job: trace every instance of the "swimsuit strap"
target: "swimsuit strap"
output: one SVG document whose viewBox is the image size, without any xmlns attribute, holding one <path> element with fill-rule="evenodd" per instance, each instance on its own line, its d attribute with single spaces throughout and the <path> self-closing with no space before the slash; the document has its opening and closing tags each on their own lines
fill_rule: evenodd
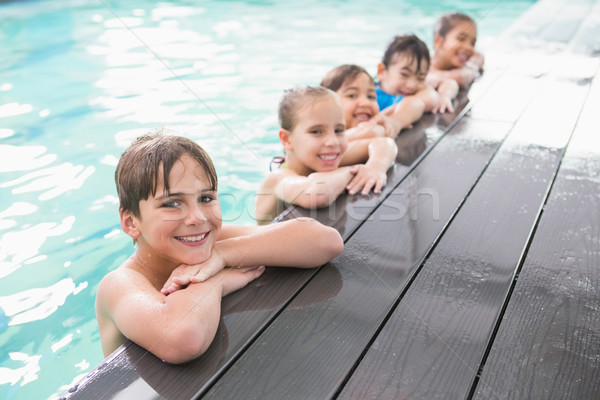
<svg viewBox="0 0 600 400">
<path fill-rule="evenodd" d="M 289 167 L 285 161 L 285 157 L 277 156 L 272 159 L 269 167 L 271 172 L 273 169 L 273 164 L 278 164 L 278 168 L 283 166 L 285 168 L 289 169 Z"/>
</svg>

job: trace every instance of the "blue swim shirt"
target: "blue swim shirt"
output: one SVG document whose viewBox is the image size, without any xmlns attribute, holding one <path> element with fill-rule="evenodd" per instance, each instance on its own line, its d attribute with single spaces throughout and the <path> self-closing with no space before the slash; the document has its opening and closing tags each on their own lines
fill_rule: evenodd
<svg viewBox="0 0 600 400">
<path fill-rule="evenodd" d="M 404 96 L 394 96 L 389 94 L 385 92 L 377 85 L 376 86 L 377 100 L 380 110 L 383 110 L 388 107 L 396 104 L 402 100 Z"/>
</svg>

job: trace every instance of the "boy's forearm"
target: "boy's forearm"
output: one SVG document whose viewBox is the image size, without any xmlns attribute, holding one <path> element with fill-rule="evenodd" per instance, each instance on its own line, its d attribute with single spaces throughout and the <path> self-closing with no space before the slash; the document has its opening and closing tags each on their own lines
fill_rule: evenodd
<svg viewBox="0 0 600 400">
<path fill-rule="evenodd" d="M 343 247 L 343 242 L 337 230 L 321 224 L 314 220 L 307 218 L 298 218 L 290 221 L 281 222 L 261 227 L 254 233 L 218 242 L 215 246 L 225 259 L 227 265 L 236 267 L 261 265 L 272 266 L 305 267 L 315 267 L 323 264 L 340 253 Z"/>
</svg>

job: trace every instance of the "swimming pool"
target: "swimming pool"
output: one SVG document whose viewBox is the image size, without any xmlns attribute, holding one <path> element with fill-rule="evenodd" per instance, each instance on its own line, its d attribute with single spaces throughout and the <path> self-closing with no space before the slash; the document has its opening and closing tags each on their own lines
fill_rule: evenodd
<svg viewBox="0 0 600 400">
<path fill-rule="evenodd" d="M 479 21 L 479 48 L 493 47 L 493 39 L 534 1 L 464 1 L 448 3 L 436 1 L 306 1 L 301 3 L 256 1 L 155 2 L 137 0 L 130 2 L 68 0 L 60 2 L 44 1 L 2 2 L 0 10 L 0 158 L 0 399 L 55 398 L 103 359 L 94 314 L 95 290 L 102 276 L 119 265 L 133 250 L 130 239 L 120 232 L 113 176 L 117 158 L 133 137 L 161 126 L 195 139 L 212 154 L 220 179 L 219 187 L 225 223 L 252 224 L 253 192 L 268 170 L 270 158 L 281 153 L 277 137 L 276 106 L 283 89 L 299 84 L 317 84 L 328 69 L 343 63 L 358 63 L 373 72 L 387 42 L 396 33 L 415 32 L 430 45 L 433 22 L 442 12 L 459 8 Z"/>
</svg>

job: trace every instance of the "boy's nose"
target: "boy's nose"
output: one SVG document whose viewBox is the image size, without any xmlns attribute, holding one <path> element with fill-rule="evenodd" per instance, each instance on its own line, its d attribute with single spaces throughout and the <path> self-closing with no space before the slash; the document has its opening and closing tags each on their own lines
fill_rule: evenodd
<svg viewBox="0 0 600 400">
<path fill-rule="evenodd" d="M 205 212 L 208 210 L 205 210 L 201 207 L 198 205 L 193 206 L 188 208 L 188 212 L 185 220 L 187 224 L 195 224 L 207 221 L 207 216 L 206 218 Z"/>
</svg>

